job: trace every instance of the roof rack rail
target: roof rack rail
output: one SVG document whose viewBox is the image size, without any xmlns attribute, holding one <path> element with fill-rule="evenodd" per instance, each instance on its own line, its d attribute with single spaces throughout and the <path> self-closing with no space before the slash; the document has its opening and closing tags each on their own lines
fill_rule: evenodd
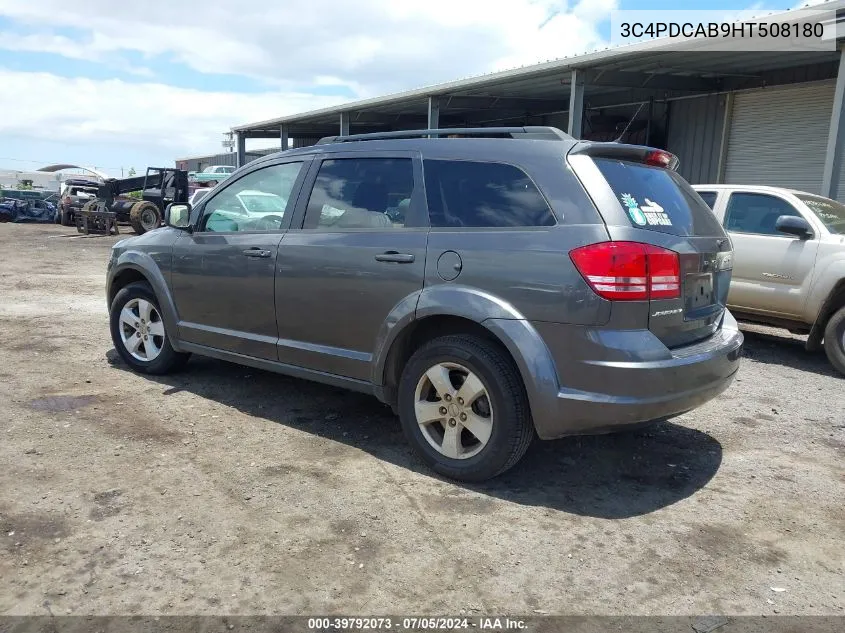
<svg viewBox="0 0 845 633">
<path fill-rule="evenodd" d="M 498 137 L 504 137 L 539 140 L 575 140 L 570 136 L 558 128 L 547 126 L 525 126 L 523 127 L 492 127 L 470 128 L 449 128 L 393 131 L 350 135 L 346 136 L 328 136 L 320 139 L 316 145 L 336 143 L 371 140 L 413 138 L 449 136 Z"/>
</svg>

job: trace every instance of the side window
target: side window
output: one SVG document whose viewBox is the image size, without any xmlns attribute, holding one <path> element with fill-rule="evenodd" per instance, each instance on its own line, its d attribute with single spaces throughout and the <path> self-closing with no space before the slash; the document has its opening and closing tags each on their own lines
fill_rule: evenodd
<svg viewBox="0 0 845 633">
<path fill-rule="evenodd" d="M 200 225 L 199 231 L 220 232 L 269 231 L 280 229 L 297 178 L 302 166 L 301 162 L 269 166 L 251 173 L 226 186 L 207 201 Z"/>
<path fill-rule="evenodd" d="M 550 226 L 555 224 L 555 219 L 547 203 L 531 180 L 522 170 L 508 164 L 464 161 L 426 160 L 424 164 L 426 188 L 430 218 L 432 227 L 507 227 Z"/>
<path fill-rule="evenodd" d="M 411 202 L 414 185 L 412 160 L 407 158 L 346 158 L 324 160 L 321 165 L 309 200 L 303 228 L 327 231 L 346 229 L 383 229 L 404 228 Z"/>
<path fill-rule="evenodd" d="M 732 193 L 729 199 L 725 219 L 725 230 L 736 232 L 787 237 L 775 228 L 776 221 L 781 215 L 800 216 L 797 210 L 785 200 L 770 195 L 754 193 Z"/>
<path fill-rule="evenodd" d="M 698 194 L 711 210 L 713 209 L 717 198 L 717 193 L 712 191 L 697 191 Z"/>
</svg>

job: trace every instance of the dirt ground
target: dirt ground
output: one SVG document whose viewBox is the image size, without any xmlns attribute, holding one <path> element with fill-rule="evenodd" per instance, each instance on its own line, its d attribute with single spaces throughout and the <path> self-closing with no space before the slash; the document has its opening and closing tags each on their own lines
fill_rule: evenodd
<svg viewBox="0 0 845 633">
<path fill-rule="evenodd" d="M 806 354 L 799 339 L 777 330 L 746 327 L 747 354 L 736 384 L 719 399 L 670 423 L 626 434 L 535 443 L 519 467 L 486 485 L 466 486 L 433 477 L 412 455 L 391 412 L 372 398 L 217 361 L 194 357 L 183 373 L 156 379 L 134 374 L 118 361 L 108 333 L 103 277 L 112 237 L 79 237 L 62 226 L 0 224 L 0 614 L 476 614 L 845 614 L 845 380 L 834 373 L 823 354 Z"/>
</svg>

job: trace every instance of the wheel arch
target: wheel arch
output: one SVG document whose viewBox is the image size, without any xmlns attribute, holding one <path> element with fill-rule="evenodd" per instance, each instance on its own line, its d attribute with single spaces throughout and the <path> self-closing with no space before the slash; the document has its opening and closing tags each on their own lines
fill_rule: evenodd
<svg viewBox="0 0 845 633">
<path fill-rule="evenodd" d="M 551 412 L 559 389 L 556 369 L 551 354 L 540 336 L 531 324 L 511 305 L 477 289 L 448 286 L 427 289 L 419 293 L 416 310 L 409 310 L 406 304 L 402 315 L 391 314 L 380 338 L 381 343 L 375 356 L 372 380 L 379 398 L 392 406 L 396 406 L 399 377 L 406 362 L 419 346 L 435 337 L 453 334 L 470 334 L 491 341 L 507 353 L 520 375 L 527 394 L 535 425 L 544 410 Z"/>
<path fill-rule="evenodd" d="M 175 351 L 180 351 L 178 337 L 178 314 L 171 293 L 162 273 L 151 257 L 147 254 L 133 251 L 129 251 L 122 254 L 110 273 L 107 291 L 108 308 L 111 309 L 111 305 L 119 291 L 134 282 L 146 282 L 152 289 L 159 303 L 160 310 L 171 345 Z"/>
<path fill-rule="evenodd" d="M 826 326 L 829 320 L 837 310 L 845 306 L 845 276 L 834 285 L 834 286 L 828 294 L 821 307 L 817 317 L 811 329 L 806 345 L 807 349 L 811 351 L 816 351 L 820 348 Z"/>
</svg>

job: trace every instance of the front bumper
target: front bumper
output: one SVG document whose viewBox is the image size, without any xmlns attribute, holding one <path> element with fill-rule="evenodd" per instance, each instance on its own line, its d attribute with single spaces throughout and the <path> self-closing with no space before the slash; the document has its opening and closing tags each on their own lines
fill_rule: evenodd
<svg viewBox="0 0 845 633">
<path fill-rule="evenodd" d="M 716 334 L 696 344 L 670 350 L 648 331 L 603 331 L 552 324 L 533 324 L 551 350 L 557 370 L 559 386 L 554 402 L 548 397 L 543 411 L 531 410 L 537 432 L 542 439 L 551 439 L 568 435 L 610 432 L 619 427 L 672 417 L 698 407 L 724 391 L 732 382 L 739 367 L 744 338 L 733 317 L 726 311 L 722 326 Z M 565 336 L 554 337 L 553 329 L 563 334 L 565 328 Z"/>
</svg>

